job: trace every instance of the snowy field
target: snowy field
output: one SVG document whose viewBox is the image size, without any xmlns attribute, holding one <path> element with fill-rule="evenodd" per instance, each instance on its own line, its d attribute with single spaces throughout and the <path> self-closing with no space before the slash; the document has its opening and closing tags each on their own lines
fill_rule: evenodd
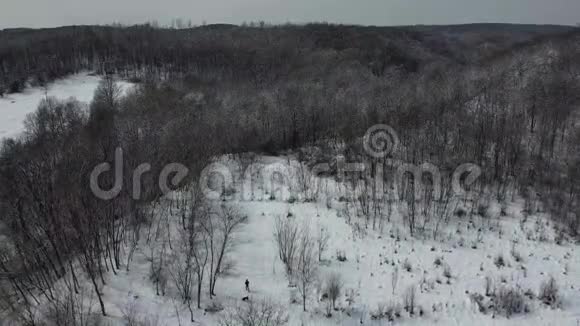
<svg viewBox="0 0 580 326">
<path fill-rule="evenodd" d="M 23 129 L 23 122 L 26 117 L 26 115 L 36 110 L 40 101 L 47 96 L 63 99 L 74 97 L 80 101 L 87 103 L 91 101 L 101 77 L 87 73 L 81 73 L 61 79 L 49 84 L 47 88 L 42 87 L 26 88 L 22 93 L 12 94 L 8 94 L 0 99 L 0 139 L 17 136 Z M 119 80 L 118 84 L 126 91 L 133 84 Z"/>
<path fill-rule="evenodd" d="M 557 245 L 550 222 L 541 214 L 522 219 L 522 204 L 518 199 L 508 207 L 506 216 L 500 216 L 500 207 L 492 204 L 484 217 L 478 216 L 459 218 L 443 228 L 440 240 L 421 240 L 410 237 L 399 213 L 395 212 L 383 226 L 382 231 L 360 228 L 359 220 L 341 197 L 341 186 L 330 180 L 320 180 L 319 201 L 309 202 L 291 199 L 298 187 L 280 183 L 267 183 L 250 193 L 250 187 L 244 187 L 245 196 L 227 201 L 249 217 L 247 221 L 235 236 L 236 245 L 229 255 L 231 269 L 219 279 L 215 298 L 210 299 L 204 285 L 201 310 L 194 310 L 194 323 L 189 322 L 189 311 L 181 303 L 171 279 L 167 281 L 165 295 L 156 295 L 156 288 L 150 280 L 152 254 L 163 246 L 167 269 L 180 252 L 176 249 L 181 212 L 176 207 L 176 198 L 183 198 L 186 194 L 176 193 L 160 202 L 155 211 L 153 228 L 168 223 L 153 239 L 147 242 L 144 229 L 129 272 L 122 270 L 116 275 L 110 275 L 103 290 L 110 321 L 123 325 L 128 310 L 136 311 L 141 320 L 155 321 L 150 325 L 218 325 L 225 312 L 233 307 L 246 304 L 241 299 L 248 295 L 250 300 L 276 302 L 289 311 L 289 325 L 448 325 L 578 325 L 580 318 L 580 258 L 577 245 L 567 242 Z M 319 264 L 317 281 L 307 303 L 307 312 L 302 312 L 302 304 L 296 289 L 290 286 L 278 254 L 274 234 L 276 218 L 289 219 L 302 226 L 307 225 L 315 237 L 320 229 L 328 230 L 330 240 Z M 484 315 L 471 297 L 476 294 L 485 295 L 486 277 L 492 280 L 495 287 L 515 288 L 529 296 L 526 302 L 529 313 L 507 317 L 489 311 Z M 325 316 L 326 301 L 322 300 L 322 285 L 326 277 L 333 272 L 341 276 L 344 286 L 332 316 Z M 560 307 L 549 307 L 537 298 L 541 284 L 553 276 L 559 287 Z M 413 317 L 404 310 L 404 297 L 411 288 L 415 291 L 417 308 Z M 393 307 L 401 313 L 394 321 L 376 318 L 380 308 Z M 267 165 L 284 165 L 291 161 L 285 158 L 263 157 L 259 160 Z M 216 304 L 226 309 L 218 313 L 205 312 Z M 250 280 L 250 294 L 246 292 L 244 282 Z M 497 263 L 497 256 L 503 256 L 503 266 Z M 345 261 L 338 261 L 338 253 L 345 256 Z M 170 237 L 173 249 L 167 248 Z"/>
</svg>

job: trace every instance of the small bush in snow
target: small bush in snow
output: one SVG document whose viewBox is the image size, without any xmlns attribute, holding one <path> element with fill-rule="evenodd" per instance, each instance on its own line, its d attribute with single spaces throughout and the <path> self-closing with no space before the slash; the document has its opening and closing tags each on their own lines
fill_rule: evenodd
<svg viewBox="0 0 580 326">
<path fill-rule="evenodd" d="M 463 208 L 462 207 L 458 208 L 455 212 L 455 215 L 460 218 L 466 216 L 467 214 L 466 210 Z"/>
<path fill-rule="evenodd" d="M 559 289 L 556 280 L 551 276 L 547 281 L 545 281 L 541 284 L 540 289 L 538 294 L 538 298 L 545 304 L 552 307 L 557 307 L 560 303 L 559 293 Z"/>
<path fill-rule="evenodd" d="M 385 303 L 380 303 L 377 308 L 377 310 L 371 313 L 371 318 L 375 320 L 380 320 L 385 319 L 390 322 L 392 322 L 396 319 L 401 317 L 401 309 L 400 305 L 392 302 L 387 304 Z"/>
<path fill-rule="evenodd" d="M 507 205 L 504 201 L 501 205 L 500 215 L 502 216 L 506 216 L 508 215 L 507 212 Z"/>
<path fill-rule="evenodd" d="M 470 295 L 470 299 L 472 303 L 476 305 L 480 313 L 486 314 L 488 309 L 488 304 L 486 304 L 485 299 L 485 297 L 480 294 L 474 293 Z"/>
<path fill-rule="evenodd" d="M 140 310 L 135 301 L 134 301 L 127 304 L 122 310 L 123 314 L 123 318 L 125 322 L 125 325 L 130 326 L 155 326 L 159 325 L 159 317 L 151 317 L 143 314 Z"/>
<path fill-rule="evenodd" d="M 472 241 L 471 246 L 471 248 L 475 250 L 478 249 L 478 242 L 476 241 Z"/>
<path fill-rule="evenodd" d="M 417 303 L 416 300 L 416 291 L 415 286 L 409 286 L 405 292 L 404 299 L 404 307 L 407 312 L 412 316 L 415 314 L 416 310 Z"/>
<path fill-rule="evenodd" d="M 565 241 L 566 237 L 565 236 L 565 232 L 564 228 L 560 228 L 554 227 L 555 236 L 554 240 L 557 245 L 563 245 Z"/>
<path fill-rule="evenodd" d="M 451 267 L 447 264 L 445 264 L 443 272 L 443 276 L 447 278 L 447 279 L 451 279 L 452 277 Z"/>
<path fill-rule="evenodd" d="M 398 267 L 395 267 L 393 272 L 391 276 L 392 293 L 394 296 L 398 282 L 399 275 L 399 271 Z"/>
<path fill-rule="evenodd" d="M 404 263 L 403 264 L 403 268 L 408 272 L 412 272 L 413 268 L 412 265 L 408 259 L 405 259 Z"/>
<path fill-rule="evenodd" d="M 485 202 L 479 204 L 477 209 L 478 215 L 480 215 L 482 217 L 486 217 L 489 209 L 489 203 Z"/>
<path fill-rule="evenodd" d="M 299 296 L 298 289 L 294 287 L 290 291 L 290 303 L 293 304 L 298 304 L 300 300 Z"/>
<path fill-rule="evenodd" d="M 538 218 L 539 219 L 536 219 L 535 227 L 535 231 L 538 236 L 537 235 L 537 239 L 541 242 L 546 242 L 548 241 L 547 230 L 545 225 L 542 220 Z"/>
<path fill-rule="evenodd" d="M 220 326 L 281 326 L 287 324 L 289 319 L 287 311 L 283 307 L 276 305 L 265 300 L 257 303 L 251 302 L 246 305 L 242 305 L 228 312 L 225 317 L 222 318 L 219 323 Z"/>
<path fill-rule="evenodd" d="M 509 318 L 513 315 L 520 314 L 529 313 L 529 308 L 526 302 L 526 298 L 522 291 L 518 288 L 500 287 L 496 292 L 494 298 L 494 309 L 497 314 L 503 315 Z"/>
<path fill-rule="evenodd" d="M 35 316 L 31 316 L 32 320 L 22 320 L 23 324 L 32 325 L 54 326 L 69 325 L 94 326 L 104 325 L 102 315 L 94 313 L 91 309 L 93 296 L 92 293 L 89 298 L 91 302 L 85 302 L 85 294 L 81 288 L 81 293 L 77 294 L 72 289 L 56 293 L 55 299 L 48 302 L 45 307 L 46 311 L 42 315 L 42 321 L 34 320 Z M 0 325 L 3 325 L 1 320 Z"/>
<path fill-rule="evenodd" d="M 326 205 L 327 209 L 330 209 L 328 210 L 332 209 L 332 201 L 331 197 L 326 197 Z"/>
<path fill-rule="evenodd" d="M 214 299 L 210 304 L 205 310 L 205 312 L 212 313 L 216 313 L 221 311 L 224 310 L 224 307 L 222 303 L 218 300 Z"/>
<path fill-rule="evenodd" d="M 336 253 L 337 259 L 338 261 L 343 262 L 347 261 L 346 255 L 344 251 L 340 250 L 337 250 L 337 255 Z"/>
<path fill-rule="evenodd" d="M 336 273 L 331 273 L 327 278 L 325 284 L 324 291 L 329 300 L 329 305 L 327 310 L 327 314 L 330 318 L 332 309 L 336 309 L 336 303 L 340 296 L 342 291 L 343 283 L 340 274 Z"/>
<path fill-rule="evenodd" d="M 493 295 L 494 291 L 494 281 L 492 277 L 490 276 L 486 276 L 485 279 L 485 295 L 488 296 L 488 297 Z"/>
<path fill-rule="evenodd" d="M 518 263 L 523 261 L 523 257 L 522 256 L 516 249 L 516 244 L 514 243 L 510 252 L 515 261 L 518 262 Z"/>
<path fill-rule="evenodd" d="M 357 294 L 354 289 L 350 289 L 346 291 L 346 302 L 347 302 L 349 306 L 353 306 L 356 301 L 356 294 Z"/>
<path fill-rule="evenodd" d="M 532 289 L 527 289 L 524 293 L 525 296 L 530 300 L 536 299 L 535 298 L 535 294 Z"/>
<path fill-rule="evenodd" d="M 440 257 L 436 257 L 436 259 L 434 260 L 434 264 L 437 268 L 438 267 L 442 266 L 443 262 L 443 257 L 439 256 Z"/>
<path fill-rule="evenodd" d="M 501 268 L 506 266 L 506 262 L 505 259 L 502 254 L 499 254 L 495 257 L 494 262 L 494 263 L 497 268 Z"/>
</svg>

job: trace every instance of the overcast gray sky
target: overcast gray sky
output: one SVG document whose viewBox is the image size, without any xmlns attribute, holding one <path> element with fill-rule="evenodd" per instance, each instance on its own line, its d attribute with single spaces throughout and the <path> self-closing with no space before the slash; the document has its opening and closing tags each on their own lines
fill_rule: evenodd
<svg viewBox="0 0 580 326">
<path fill-rule="evenodd" d="M 191 19 L 194 24 L 209 23 L 241 23 L 245 21 L 265 21 L 275 23 L 293 22 L 298 23 L 317 21 L 371 25 L 446 24 L 482 22 L 499 22 L 573 25 L 580 22 L 580 0 L 160 0 L 156 1 L 146 0 L 0 0 L 0 28 L 17 27 L 47 27 L 78 24 L 105 24 L 113 22 L 128 23 L 132 24 L 155 20 L 166 24 L 173 18 Z"/>
</svg>

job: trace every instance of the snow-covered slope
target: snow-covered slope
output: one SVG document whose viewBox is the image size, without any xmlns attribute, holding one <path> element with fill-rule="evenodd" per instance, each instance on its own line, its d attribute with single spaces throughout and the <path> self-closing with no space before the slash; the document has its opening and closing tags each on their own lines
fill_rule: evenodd
<svg viewBox="0 0 580 326">
<path fill-rule="evenodd" d="M 303 202 L 285 199 L 280 195 L 273 196 L 269 182 L 257 187 L 254 194 L 235 195 L 229 204 L 237 206 L 249 219 L 236 235 L 236 245 L 229 257 L 232 268 L 219 279 L 215 298 L 210 299 L 204 284 L 201 310 L 194 310 L 195 325 L 218 325 L 224 313 L 210 313 L 203 310 L 218 302 L 226 308 L 247 304 L 241 299 L 248 295 L 252 301 L 265 300 L 280 303 L 290 314 L 289 326 L 314 325 L 456 325 L 577 325 L 580 319 L 580 260 L 577 245 L 567 242 L 556 244 L 550 221 L 540 214 L 522 220 L 522 202 L 516 201 L 509 206 L 505 216 L 501 216 L 499 207 L 492 205 L 485 217 L 477 216 L 460 218 L 443 227 L 442 236 L 437 241 L 409 236 L 401 216 L 397 211 L 381 230 L 365 229 L 355 212 L 346 213 L 345 202 L 333 180 L 322 180 L 320 197 L 330 196 L 330 200 Z M 163 240 L 139 244 L 129 272 L 121 271 L 116 275 L 110 275 L 103 290 L 110 321 L 121 326 L 128 307 L 133 307 L 141 318 L 158 321 L 158 325 L 190 325 L 188 311 L 178 298 L 173 281 L 168 278 L 166 295 L 156 295 L 155 287 L 150 280 L 151 253 L 159 249 Z M 303 312 L 299 297 L 295 303 L 296 288 L 289 286 L 284 267 L 279 258 L 274 237 L 274 226 L 277 217 L 291 219 L 299 225 L 308 224 L 314 237 L 321 228 L 328 230 L 331 239 L 319 267 L 319 280 L 308 300 L 308 312 Z M 496 287 L 514 288 L 524 292 L 538 294 L 540 287 L 550 276 L 554 277 L 559 287 L 562 302 L 559 308 L 550 308 L 536 298 L 528 299 L 529 313 L 507 317 L 490 312 L 481 314 L 471 294 L 485 294 L 486 277 L 492 278 Z M 344 287 L 332 317 L 325 317 L 326 302 L 321 301 L 321 285 L 331 272 L 340 273 Z M 179 228 L 180 212 L 162 207 L 175 207 L 171 199 L 164 199 L 158 206 L 159 214 L 169 214 L 167 220 L 173 230 L 173 249 L 167 248 L 165 256 L 168 262 L 181 253 L 176 248 L 176 238 Z M 398 306 L 402 314 L 393 322 L 373 318 L 380 306 Z M 412 317 L 403 308 L 405 295 L 412 287 L 416 292 L 417 312 Z M 285 158 L 261 157 L 266 164 L 288 164 Z M 244 285 L 246 278 L 251 282 L 251 293 L 246 292 Z M 502 266 L 496 265 L 496 257 L 501 255 L 506 263 Z M 345 253 L 346 261 L 337 260 L 337 252 Z M 393 290 L 393 274 L 398 276 Z M 293 192 L 286 188 L 282 193 Z"/>
<path fill-rule="evenodd" d="M 92 100 L 94 92 L 101 78 L 101 77 L 85 73 L 80 73 L 56 81 L 50 84 L 45 88 L 37 87 L 25 89 L 22 93 L 14 94 L 9 94 L 0 99 L 0 138 L 11 137 L 17 136 L 23 129 L 23 122 L 27 114 L 35 111 L 40 101 L 47 96 L 51 96 L 63 99 L 74 97 L 80 101 L 88 103 Z M 132 86 L 131 83 L 120 81 L 119 84 L 125 90 Z"/>
</svg>

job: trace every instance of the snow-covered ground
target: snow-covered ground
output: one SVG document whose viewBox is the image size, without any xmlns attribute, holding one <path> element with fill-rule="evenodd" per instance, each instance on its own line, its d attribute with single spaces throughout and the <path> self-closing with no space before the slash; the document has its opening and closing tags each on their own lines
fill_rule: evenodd
<svg viewBox="0 0 580 326">
<path fill-rule="evenodd" d="M 409 236 L 400 214 L 395 212 L 382 231 L 369 229 L 357 230 L 354 223 L 357 217 L 348 222 L 340 192 L 333 180 L 321 180 L 331 199 L 314 202 L 303 202 L 284 199 L 279 194 L 293 192 L 287 188 L 275 196 L 271 196 L 270 183 L 229 203 L 238 207 L 249 219 L 236 235 L 236 246 L 229 256 L 234 268 L 219 280 L 215 298 L 210 299 L 204 286 L 202 304 L 203 309 L 218 301 L 226 308 L 244 304 L 241 299 L 247 295 L 243 281 L 249 279 L 251 286 L 250 299 L 256 301 L 263 299 L 279 303 L 290 312 L 290 326 L 309 325 L 371 325 L 390 325 L 385 319 L 375 321 L 372 317 L 380 306 L 391 305 L 402 307 L 405 294 L 412 286 L 416 292 L 416 301 L 422 312 L 411 316 L 404 311 L 394 324 L 411 325 L 577 325 L 580 321 L 580 258 L 577 245 L 569 242 L 556 245 L 550 222 L 541 215 L 535 215 L 522 222 L 522 203 L 517 200 L 508 207 L 506 216 L 500 216 L 500 209 L 492 204 L 486 217 L 459 218 L 443 228 L 441 240 L 420 240 Z M 296 290 L 290 287 L 278 254 L 273 234 L 276 217 L 280 216 L 310 227 L 314 236 L 322 227 L 330 232 L 330 242 L 319 268 L 320 284 L 330 272 L 339 273 L 345 285 L 338 303 L 339 310 L 329 318 L 324 316 L 326 302 L 320 301 L 321 291 L 314 290 L 308 301 L 308 312 L 303 312 L 301 303 L 291 303 Z M 159 243 L 146 245 L 143 241 L 138 247 L 129 272 L 122 271 L 117 275 L 110 275 L 104 293 L 110 320 L 123 324 L 123 315 L 129 305 L 138 310 L 141 318 L 159 321 L 158 325 L 189 325 L 189 312 L 178 300 L 172 280 L 168 280 L 166 296 L 156 296 L 154 284 L 149 280 L 151 262 L 150 255 L 152 246 L 159 248 Z M 537 294 L 541 286 L 551 275 L 557 280 L 562 300 L 562 307 L 553 309 L 536 299 L 527 300 L 531 312 L 509 318 L 491 313 L 482 314 L 470 298 L 473 293 L 485 294 L 485 279 L 490 276 L 498 287 L 517 288 Z M 223 313 L 207 313 L 203 310 L 195 310 L 195 325 L 218 325 Z M 287 159 L 269 157 L 259 159 L 266 164 L 287 164 Z M 180 219 L 179 212 L 169 210 L 169 222 L 177 229 Z M 505 258 L 505 266 L 497 267 L 494 260 L 499 254 Z M 167 249 L 167 260 L 181 253 Z M 337 259 L 337 252 L 343 252 L 347 260 L 342 262 Z M 396 286 L 393 290 L 393 272 L 398 274 Z M 172 200 L 165 200 L 160 207 L 169 206 Z M 537 238 L 539 228 L 546 239 Z M 512 249 L 519 254 L 518 260 L 512 254 Z M 438 257 L 442 260 L 439 267 L 435 263 Z M 446 265 L 451 275 L 445 275 Z"/>
<path fill-rule="evenodd" d="M 0 139 L 17 136 L 23 129 L 23 122 L 26 117 L 26 115 L 36 110 L 40 101 L 47 96 L 63 99 L 74 97 L 80 101 L 87 103 L 91 101 L 95 90 L 101 78 L 100 76 L 93 75 L 85 72 L 63 78 L 49 84 L 47 88 L 40 87 L 28 88 L 21 93 L 13 94 L 9 94 L 0 99 Z M 119 81 L 119 85 L 125 90 L 132 86 L 130 82 Z"/>
</svg>

